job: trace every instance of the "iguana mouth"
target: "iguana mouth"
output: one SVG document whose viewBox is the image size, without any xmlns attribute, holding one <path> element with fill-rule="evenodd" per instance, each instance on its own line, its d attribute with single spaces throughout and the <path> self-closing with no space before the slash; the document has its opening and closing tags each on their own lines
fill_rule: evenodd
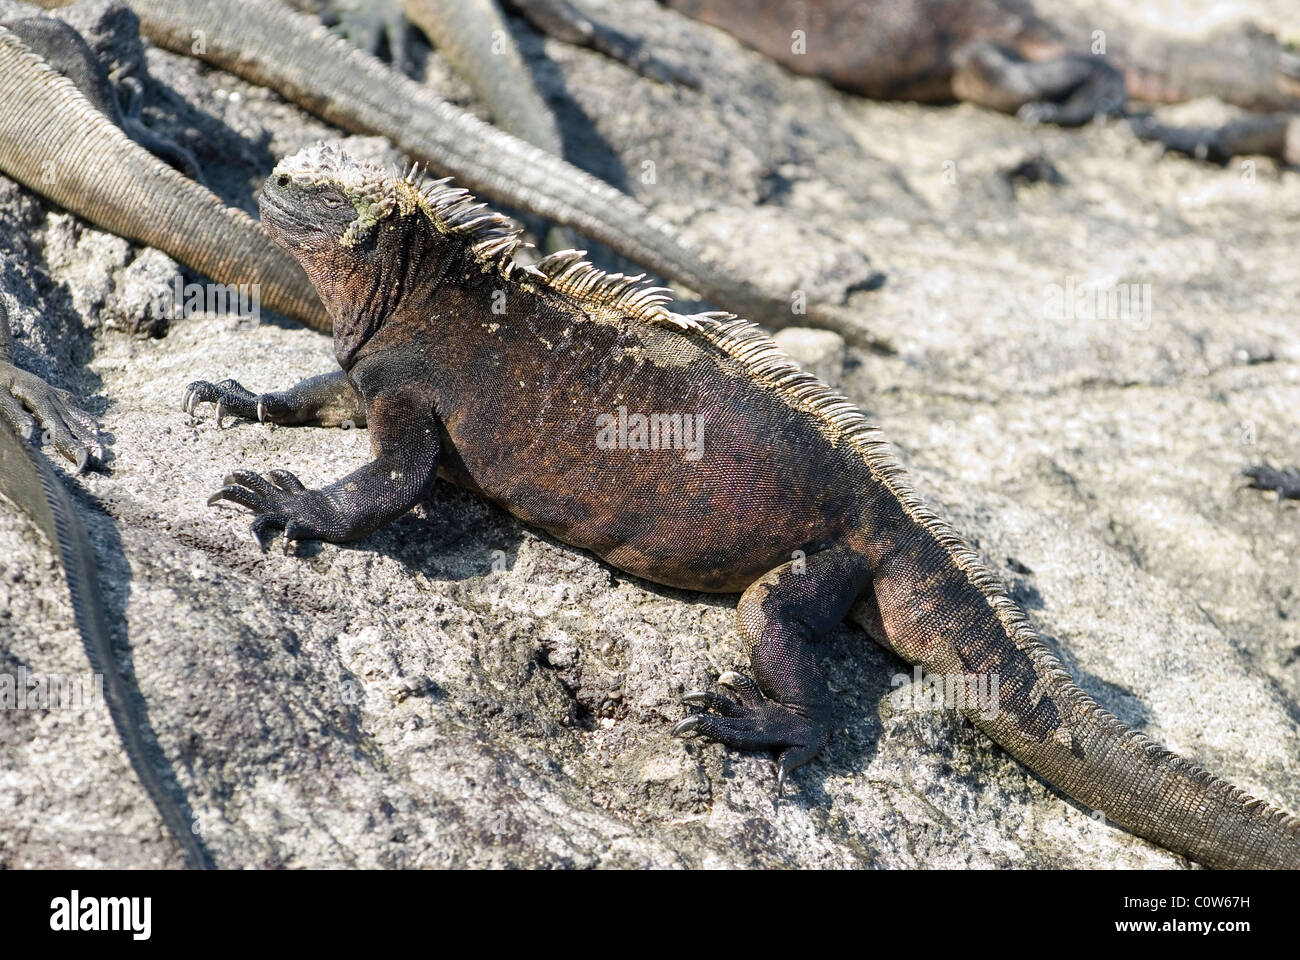
<svg viewBox="0 0 1300 960">
<path fill-rule="evenodd" d="M 259 207 L 261 226 L 274 243 L 292 252 L 302 246 L 300 238 L 311 235 L 327 236 L 328 232 L 312 221 L 301 214 L 301 210 L 277 195 L 269 182 L 259 198 Z"/>
</svg>

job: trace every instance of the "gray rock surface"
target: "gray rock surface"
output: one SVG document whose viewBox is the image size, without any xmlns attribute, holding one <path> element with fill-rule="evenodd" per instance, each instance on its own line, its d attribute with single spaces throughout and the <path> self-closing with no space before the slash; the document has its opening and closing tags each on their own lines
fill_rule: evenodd
<svg viewBox="0 0 1300 960">
<path fill-rule="evenodd" d="M 452 488 L 363 542 L 258 553 L 242 514 L 203 503 L 231 467 L 290 467 L 311 485 L 334 479 L 368 459 L 364 432 L 274 428 L 179 411 L 188 381 L 234 376 L 253 389 L 273 389 L 333 367 L 330 341 L 280 319 L 197 315 L 159 325 L 149 311 L 171 280 L 167 258 L 106 235 L 0 178 L 0 288 L 18 328 L 19 363 L 87 399 L 113 441 L 109 471 L 70 480 L 96 544 L 121 656 L 202 837 L 220 866 L 961 866 L 1110 867 L 1185 863 L 1064 800 L 958 717 L 897 709 L 889 695 L 908 668 L 848 623 L 822 647 L 838 703 L 833 747 L 796 775 L 791 797 L 774 803 L 771 760 L 668 737 L 682 694 L 743 663 L 729 599 L 639 583 Z M 1293 295 L 1300 284 L 1300 178 L 1261 159 L 1223 169 L 1158 154 L 1116 126 L 1036 130 L 983 110 L 864 102 L 788 74 L 727 38 L 642 0 L 582 0 L 598 16 L 627 8 L 658 50 L 704 77 L 701 91 L 661 87 L 589 52 L 520 33 L 562 123 L 570 158 L 623 186 L 719 256 L 743 263 L 776 289 L 816 275 L 809 297 L 847 298 L 863 335 L 843 361 L 842 389 L 887 429 L 918 484 L 989 557 L 1084 688 L 1123 719 L 1253 792 L 1300 811 L 1300 593 L 1295 572 L 1300 512 L 1241 486 L 1242 465 L 1300 461 L 1300 346 Z M 182 862 L 128 765 L 106 711 L 90 706 L 0 716 L 0 867 L 179 867 Z M 325 136 L 393 161 L 384 142 L 343 137 L 268 92 L 150 47 L 145 119 L 185 141 L 228 202 L 253 210 L 253 191 L 276 157 Z M 51 549 L 13 506 L 0 502 L 0 671 L 80 677 L 88 671 Z M 434 54 L 427 81 L 464 100 Z M 1127 316 L 1105 304 L 1119 285 L 1136 284 Z M 889 278 L 879 291 L 853 290 L 876 268 Z"/>
</svg>

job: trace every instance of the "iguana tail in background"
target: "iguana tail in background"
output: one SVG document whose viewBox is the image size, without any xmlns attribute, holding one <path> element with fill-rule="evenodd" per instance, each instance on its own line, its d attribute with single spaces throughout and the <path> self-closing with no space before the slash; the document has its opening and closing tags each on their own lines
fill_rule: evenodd
<svg viewBox="0 0 1300 960">
<path fill-rule="evenodd" d="M 196 56 L 254 83 L 265 86 L 338 127 L 355 133 L 383 135 L 402 151 L 438 170 L 452 175 L 468 189 L 573 228 L 612 247 L 643 266 L 696 291 L 716 305 L 776 329 L 798 320 L 815 323 L 819 312 L 796 318 L 786 297 L 772 296 L 739 276 L 736 268 L 710 263 L 637 200 L 559 158 L 481 121 L 333 34 L 318 21 L 270 0 L 128 0 L 147 38 L 176 53 Z M 65 5 L 66 0 L 39 0 L 47 8 Z"/>
<path fill-rule="evenodd" d="M 168 792 L 151 760 L 143 730 L 146 723 L 118 666 L 113 650 L 97 572 L 98 562 L 85 528 L 60 478 L 42 454 L 26 446 L 4 418 L 0 416 L 0 492 L 27 513 L 57 552 L 70 594 L 76 624 L 94 672 L 103 677 L 108 709 L 136 775 L 192 868 L 212 868 L 212 861 L 191 828 L 192 820 Z"/>
<path fill-rule="evenodd" d="M 0 26 L 0 170 L 72 212 L 116 234 L 159 249 L 222 284 L 254 284 L 262 305 L 319 329 L 330 330 L 330 322 L 305 273 L 289 255 L 271 243 L 258 224 L 241 211 L 225 206 L 216 195 L 144 150 L 90 103 L 70 80 L 55 72 L 14 34 Z"/>
<path fill-rule="evenodd" d="M 961 536 L 915 495 L 897 461 L 877 445 L 863 448 L 874 475 L 901 509 L 895 523 L 880 522 L 881 539 L 871 547 L 876 612 L 860 606 L 854 615 L 875 639 L 929 674 L 998 682 L 992 704 L 966 701 L 960 712 L 1036 774 L 1092 810 L 1143 837 L 1205 865 L 1224 868 L 1300 868 L 1300 819 L 1249 795 L 1125 725 L 1082 692 L 1039 638 L 998 579 Z"/>
<path fill-rule="evenodd" d="M 403 0 L 402 5 L 411 22 L 419 27 L 486 103 L 495 126 L 556 156 L 563 156 L 561 135 L 552 113 L 536 86 L 526 63 L 513 41 L 496 0 Z"/>
</svg>

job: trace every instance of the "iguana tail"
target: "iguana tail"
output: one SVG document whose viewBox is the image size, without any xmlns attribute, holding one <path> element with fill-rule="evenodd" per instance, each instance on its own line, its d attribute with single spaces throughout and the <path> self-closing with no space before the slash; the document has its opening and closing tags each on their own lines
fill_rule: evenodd
<svg viewBox="0 0 1300 960">
<path fill-rule="evenodd" d="M 295 260 L 269 240 L 258 224 L 241 211 L 225 206 L 215 194 L 184 176 L 134 142 L 85 98 L 73 82 L 52 69 L 12 32 L 0 26 L 0 170 L 76 214 L 119 235 L 158 248 L 221 284 L 252 284 L 263 305 L 319 329 L 328 330 L 331 324 L 310 282 Z"/>
<path fill-rule="evenodd" d="M 892 533 L 876 543 L 873 582 L 879 618 L 870 614 L 863 623 L 877 640 L 928 673 L 976 680 L 963 683 L 963 690 L 997 691 L 991 702 L 980 703 L 967 696 L 958 708 L 978 727 L 1039 776 L 1089 808 L 1142 837 L 1208 866 L 1224 868 L 1300 868 L 1300 819 L 1251 796 L 1125 725 L 1081 690 L 1037 636 L 1000 581 L 959 534 L 913 493 L 896 461 L 875 447 L 867 455 L 875 476 L 902 511 Z"/>
<path fill-rule="evenodd" d="M 192 819 L 169 793 L 151 761 L 144 733 L 146 723 L 121 673 L 113 649 L 96 570 L 98 563 L 85 528 L 55 471 L 40 453 L 27 447 L 4 419 L 0 416 L 0 492 L 28 514 L 58 553 L 70 594 L 76 625 L 85 645 L 92 669 L 104 679 L 108 709 L 136 775 L 192 868 L 212 868 L 212 861 L 191 827 Z"/>
</svg>

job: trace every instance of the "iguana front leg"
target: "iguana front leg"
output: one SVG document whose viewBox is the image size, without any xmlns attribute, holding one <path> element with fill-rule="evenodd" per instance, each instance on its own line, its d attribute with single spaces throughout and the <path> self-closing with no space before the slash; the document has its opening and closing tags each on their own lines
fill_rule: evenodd
<svg viewBox="0 0 1300 960">
<path fill-rule="evenodd" d="M 322 540 L 339 543 L 362 537 L 406 512 L 426 495 L 436 478 L 440 451 L 440 427 L 430 404 L 413 389 L 400 384 L 392 390 L 366 399 L 366 412 L 376 459 L 336 482 L 318 490 L 306 488 L 294 474 L 286 470 L 272 470 L 266 477 L 243 469 L 226 476 L 223 487 L 209 498 L 209 505 L 225 500 L 247 507 L 257 514 L 250 527 L 259 544 L 265 548 L 267 533 L 282 529 L 285 540 Z"/>
<path fill-rule="evenodd" d="M 788 562 L 755 581 L 743 594 L 737 608 L 738 629 L 750 656 L 753 678 L 734 672 L 724 673 L 719 681 L 733 688 L 740 701 L 710 692 L 698 691 L 685 695 L 685 703 L 711 711 L 690 716 L 673 727 L 673 735 L 694 732 L 741 750 L 769 749 L 779 752 L 777 788 L 778 796 L 789 773 L 816 756 L 829 740 L 831 700 L 813 643 L 842 620 L 871 574 L 865 557 L 849 546 L 840 546 Z"/>
<path fill-rule="evenodd" d="M 219 429 L 226 414 L 246 419 L 283 425 L 301 425 L 335 427 L 349 424 L 354 427 L 365 427 L 366 421 L 365 405 L 346 371 L 339 370 L 307 379 L 285 391 L 255 394 L 231 378 L 220 382 L 194 381 L 186 387 L 182 404 L 184 410 L 192 416 L 200 402 L 216 403 L 216 418 Z"/>
<path fill-rule="evenodd" d="M 13 365 L 13 344 L 6 308 L 0 300 L 0 414 L 24 440 L 32 441 L 38 426 L 44 430 L 48 440 L 62 455 L 75 464 L 79 474 L 94 460 L 103 460 L 104 450 L 98 436 L 95 418 L 79 407 L 70 393 L 52 386 L 36 376 Z"/>
</svg>

